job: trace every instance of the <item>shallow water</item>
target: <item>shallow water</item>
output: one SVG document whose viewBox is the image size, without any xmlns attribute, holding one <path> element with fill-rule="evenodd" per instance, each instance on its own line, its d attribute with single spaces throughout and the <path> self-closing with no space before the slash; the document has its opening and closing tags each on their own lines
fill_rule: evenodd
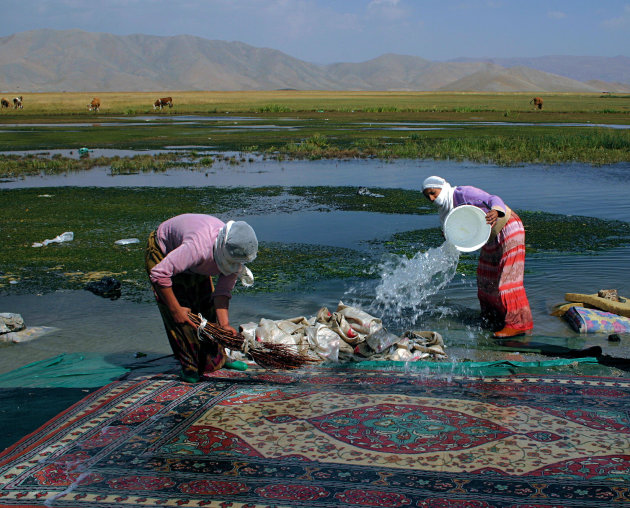
<svg viewBox="0 0 630 508">
<path fill-rule="evenodd" d="M 204 124 L 221 129 L 233 127 L 258 130 L 263 129 L 275 130 L 282 129 L 300 129 L 307 126 L 308 120 L 298 120 L 291 118 L 278 118 L 273 121 L 286 122 L 284 125 L 268 124 L 269 119 L 262 117 L 205 116 L 199 115 L 146 115 L 144 116 L 134 116 L 133 120 L 123 117 L 116 118 L 104 121 L 56 123 L 28 122 L 2 124 L 2 132 L 10 132 L 27 128 L 30 132 L 34 132 L 33 128 L 53 129 L 62 131 L 67 129 L 121 126 L 144 126 L 163 125 L 168 123 L 180 125 L 197 125 Z M 507 128 L 535 126 L 540 127 L 588 127 L 618 129 L 629 129 L 630 125 L 620 124 L 578 123 L 543 123 L 478 121 L 462 122 L 411 122 L 347 122 L 354 130 L 369 130 L 373 129 L 384 130 L 446 130 L 473 125 L 486 126 L 498 126 Z"/>
<path fill-rule="evenodd" d="M 469 126 L 474 122 L 385 122 L 373 123 L 365 122 L 361 125 L 366 125 L 371 127 L 384 126 L 393 130 L 428 130 L 435 127 L 442 129 L 465 126 Z M 475 121 L 473 125 L 511 127 L 535 126 L 542 127 L 592 127 L 618 129 L 629 129 L 630 125 L 622 124 L 604 124 L 582 123 L 535 123 L 513 122 L 489 122 Z"/>
<path fill-rule="evenodd" d="M 98 168 L 84 172 L 32 177 L 0 182 L 0 188 L 14 188 L 60 186 L 145 187 L 186 187 L 211 186 L 228 187 L 293 186 L 344 186 L 398 188 L 419 190 L 425 177 L 434 174 L 444 177 L 454 185 L 473 185 L 503 197 L 512 208 L 630 221 L 630 209 L 627 198 L 630 187 L 630 162 L 600 167 L 576 163 L 557 165 L 544 165 L 526 164 L 511 167 L 455 161 L 397 160 L 390 162 L 373 159 L 365 160 L 275 161 L 258 159 L 253 162 L 245 162 L 235 165 L 220 161 L 214 163 L 211 167 L 199 169 L 171 169 L 163 173 L 147 173 L 124 175 L 111 175 L 108 168 Z"/>
<path fill-rule="evenodd" d="M 553 166 L 533 165 L 505 167 L 448 161 L 272 161 L 260 159 L 235 166 L 218 162 L 205 172 L 176 170 L 163 174 L 110 176 L 99 170 L 54 177 L 39 177 L 1 183 L 0 188 L 36 187 L 73 185 L 88 186 L 299 186 L 319 185 L 419 189 L 424 178 L 432 173 L 442 176 L 455 185 L 474 185 L 501 196 L 511 208 L 630 221 L 630 163 L 602 167 L 574 164 Z M 268 294 L 238 293 L 232 303 L 232 323 L 315 315 L 322 305 L 334 309 L 339 301 L 360 306 L 373 313 L 380 312 L 386 326 L 396 333 L 411 329 L 432 329 L 443 334 L 449 354 L 455 359 L 487 359 L 487 348 L 497 348 L 475 321 L 478 307 L 474 277 L 455 275 L 440 291 L 422 291 L 422 305 L 406 310 L 396 304 L 419 296 L 395 286 L 389 296 L 400 300 L 389 305 L 382 305 L 389 295 L 382 289 L 391 279 L 326 281 L 302 291 Z M 153 305 L 104 300 L 84 290 L 43 295 L 0 297 L 0 311 L 21 313 L 29 326 L 52 326 L 59 329 L 41 339 L 27 343 L 0 346 L 0 372 L 66 351 L 96 351 L 107 355 L 131 358 L 138 350 L 158 356 L 170 353 L 157 310 Z M 564 321 L 548 314 L 555 304 L 563 302 L 565 292 L 593 292 L 605 288 L 616 288 L 621 295 L 630 296 L 630 246 L 601 252 L 533 255 L 527 257 L 525 283 L 536 326 L 530 342 L 581 348 L 585 345 L 600 344 L 611 354 L 628 355 L 630 337 L 625 337 L 620 344 L 607 343 L 606 336 L 579 337 Z M 288 242 L 369 249 L 369 240 L 386 238 L 393 233 L 438 226 L 437 215 L 422 216 L 310 210 L 288 213 L 269 208 L 264 214 L 240 217 L 253 225 L 261 241 Z M 397 274 L 395 265 L 389 276 L 399 277 L 404 284 L 404 275 Z"/>
</svg>

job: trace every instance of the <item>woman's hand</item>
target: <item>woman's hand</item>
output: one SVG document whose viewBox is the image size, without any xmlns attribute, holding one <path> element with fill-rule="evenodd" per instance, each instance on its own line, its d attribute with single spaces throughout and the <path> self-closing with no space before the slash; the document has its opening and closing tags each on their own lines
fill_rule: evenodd
<svg viewBox="0 0 630 508">
<path fill-rule="evenodd" d="M 176 324 L 188 324 L 192 326 L 196 329 L 196 325 L 191 321 L 188 315 L 191 311 L 191 309 L 180 305 L 171 287 L 160 287 L 156 285 L 155 288 L 161 300 L 168 308 Z"/>
<path fill-rule="evenodd" d="M 185 307 L 179 306 L 173 309 L 169 309 L 174 320 L 178 324 L 188 324 L 196 328 L 197 328 L 195 324 L 190 320 L 189 315 L 192 309 Z"/>
<path fill-rule="evenodd" d="M 237 330 L 228 324 L 229 325 L 218 325 L 224 330 L 229 333 L 233 336 L 236 336 L 238 332 L 237 331 Z"/>
<path fill-rule="evenodd" d="M 229 299 L 225 296 L 214 296 L 214 302 L 218 324 L 222 328 L 233 335 L 233 336 L 237 334 L 237 330 L 229 325 Z"/>
<path fill-rule="evenodd" d="M 493 227 L 497 221 L 499 214 L 497 210 L 493 209 L 486 214 L 486 223 Z"/>
</svg>

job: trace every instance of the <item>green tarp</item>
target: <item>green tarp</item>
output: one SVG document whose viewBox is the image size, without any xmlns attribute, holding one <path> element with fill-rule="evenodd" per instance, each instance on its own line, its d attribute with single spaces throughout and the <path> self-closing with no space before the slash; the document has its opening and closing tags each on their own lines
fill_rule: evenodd
<svg viewBox="0 0 630 508">
<path fill-rule="evenodd" d="M 46 360 L 35 362 L 7 373 L 0 375 L 0 388 L 90 388 L 103 386 L 129 372 L 126 368 L 108 363 L 101 355 L 91 353 L 62 354 Z M 528 373 L 537 374 L 574 366 L 587 367 L 601 367 L 595 357 L 522 362 L 512 361 L 475 362 L 435 362 L 429 361 L 407 362 L 379 361 L 364 361 L 356 363 L 332 364 L 324 364 L 320 366 L 339 370 L 348 369 L 399 370 L 415 373 L 426 372 L 444 374 L 480 376 L 499 376 Z"/>
<path fill-rule="evenodd" d="M 382 369 L 401 370 L 419 373 L 425 371 L 446 374 L 478 376 L 498 376 L 527 373 L 543 373 L 555 369 L 575 365 L 586 366 L 590 365 L 599 366 L 598 358 L 592 357 L 587 358 L 565 359 L 557 359 L 545 361 L 529 361 L 525 362 L 511 361 L 471 362 L 440 362 L 422 361 L 405 363 L 399 362 L 382 362 L 368 361 L 352 364 L 352 368 L 373 369 Z"/>
<path fill-rule="evenodd" d="M 74 353 L 70 354 L 63 354 L 44 360 L 32 363 L 12 371 L 0 375 L 0 388 L 53 388 L 57 387 L 68 388 L 89 388 L 103 386 L 125 374 L 129 370 L 122 367 L 108 363 L 101 355 L 94 353 Z"/>
</svg>

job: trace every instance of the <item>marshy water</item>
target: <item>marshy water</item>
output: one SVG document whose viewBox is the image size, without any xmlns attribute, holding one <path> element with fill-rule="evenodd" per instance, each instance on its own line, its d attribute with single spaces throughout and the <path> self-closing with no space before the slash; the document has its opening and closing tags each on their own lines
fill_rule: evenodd
<svg viewBox="0 0 630 508">
<path fill-rule="evenodd" d="M 173 169 L 166 172 L 111 176 L 106 168 L 55 176 L 33 177 L 0 183 L 0 189 L 13 188 L 69 186 L 124 187 L 167 187 L 350 186 L 374 188 L 420 189 L 423 178 L 435 173 L 456 185 L 474 185 L 500 196 L 514 209 L 630 221 L 630 163 L 601 167 L 578 164 L 548 166 L 530 165 L 508 167 L 452 161 L 366 160 L 275 161 L 256 158 L 252 161 L 234 165 L 222 161 L 202 170 Z M 499 358 L 500 348 L 478 324 L 475 277 L 456 274 L 457 255 L 442 247 L 418 253 L 412 260 L 391 255 L 384 258 L 370 279 L 327 280 L 301 291 L 260 294 L 238 293 L 231 305 L 232 323 L 315 315 L 322 305 L 334 309 L 339 301 L 359 306 L 382 318 L 387 328 L 396 333 L 411 329 L 440 331 L 452 360 L 481 360 Z M 0 296 L 0 311 L 21 313 L 28 325 L 55 327 L 54 331 L 32 342 L 1 346 L 0 373 L 20 366 L 64 352 L 96 352 L 129 365 L 138 351 L 155 358 L 171 353 L 155 305 L 106 300 L 85 291 L 62 291 L 51 294 Z M 606 335 L 580 337 L 563 320 L 549 315 L 552 306 L 563 301 L 565 292 L 594 292 L 603 288 L 616 288 L 621 295 L 630 296 L 630 246 L 601 251 L 530 255 L 526 261 L 525 283 L 536 325 L 529 343 L 576 348 L 600 343 L 609 354 L 628 357 L 628 336 L 618 344 L 608 343 Z M 387 239 L 394 233 L 438 226 L 438 216 L 286 209 L 281 203 L 269 202 L 261 213 L 239 216 L 236 210 L 230 217 L 248 221 L 256 231 L 260 241 L 348 247 L 368 251 L 372 239 Z M 256 273 L 255 261 L 250 267 Z"/>
</svg>

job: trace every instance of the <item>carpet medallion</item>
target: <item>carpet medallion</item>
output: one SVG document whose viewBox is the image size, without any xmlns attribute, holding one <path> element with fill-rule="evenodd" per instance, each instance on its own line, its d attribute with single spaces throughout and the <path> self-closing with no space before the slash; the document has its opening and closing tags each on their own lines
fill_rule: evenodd
<svg viewBox="0 0 630 508">
<path fill-rule="evenodd" d="M 532 377 L 425 377 L 403 372 L 313 369 L 293 373 L 220 371 L 207 382 L 190 386 L 168 375 L 116 382 L 96 391 L 0 455 L 0 505 L 80 507 L 163 506 L 255 507 L 270 506 L 338 507 L 343 506 L 451 506 L 496 507 L 609 506 L 630 501 L 630 379 L 552 376 Z"/>
</svg>

